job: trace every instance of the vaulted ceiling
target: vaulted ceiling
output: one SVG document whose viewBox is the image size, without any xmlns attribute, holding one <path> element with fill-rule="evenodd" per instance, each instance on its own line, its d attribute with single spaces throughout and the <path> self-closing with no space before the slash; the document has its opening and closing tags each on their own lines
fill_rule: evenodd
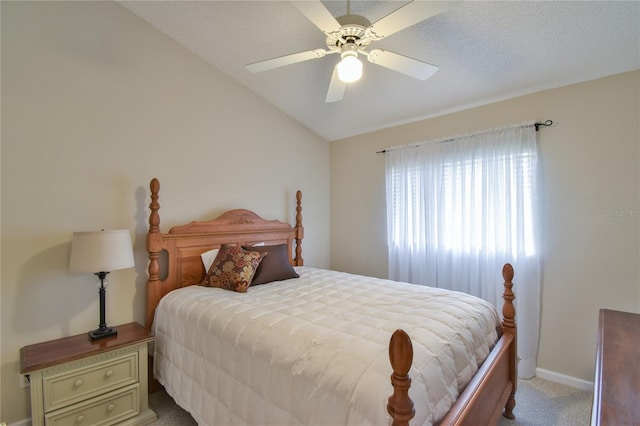
<svg viewBox="0 0 640 426">
<path fill-rule="evenodd" d="M 363 78 L 347 86 L 342 102 L 325 103 L 325 99 L 334 66 L 340 59 L 338 55 L 330 55 L 254 74 L 245 69 L 248 63 L 318 48 L 326 48 L 325 35 L 289 1 L 119 1 L 122 5 L 327 140 L 335 140 L 525 94 L 632 70 L 640 69 L 640 1 L 474 1 L 460 2 L 441 13 L 376 42 L 374 46 L 439 66 L 438 72 L 423 82 L 364 60 Z M 375 22 L 408 2 L 404 1 L 350 1 L 350 13 L 361 15 Z M 347 13 L 347 1 L 322 1 L 329 11 L 336 17 Z"/>
</svg>

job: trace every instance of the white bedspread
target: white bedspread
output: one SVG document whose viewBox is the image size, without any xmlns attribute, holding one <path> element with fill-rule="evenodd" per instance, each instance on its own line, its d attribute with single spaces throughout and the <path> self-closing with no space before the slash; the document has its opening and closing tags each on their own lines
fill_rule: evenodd
<svg viewBox="0 0 640 426">
<path fill-rule="evenodd" d="M 404 329 L 413 340 L 414 360 L 410 373 L 412 380 L 410 395 L 415 404 L 416 415 L 411 423 L 428 425 L 440 419 L 447 411 L 486 357 L 497 338 L 498 314 L 490 304 L 470 295 L 438 289 L 305 267 L 297 267 L 300 278 L 252 287 L 245 294 L 220 289 L 191 286 L 171 292 L 162 299 L 156 311 L 154 368 L 156 377 L 178 404 L 190 412 L 199 425 L 343 425 L 388 424 L 390 418 L 386 411 L 386 401 L 393 391 L 390 381 L 391 368 L 388 357 L 388 345 L 391 334 L 398 328 Z"/>
</svg>

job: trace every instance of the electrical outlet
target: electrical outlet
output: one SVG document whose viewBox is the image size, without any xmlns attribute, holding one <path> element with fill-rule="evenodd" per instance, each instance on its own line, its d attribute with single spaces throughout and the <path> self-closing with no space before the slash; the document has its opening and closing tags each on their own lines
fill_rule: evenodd
<svg viewBox="0 0 640 426">
<path fill-rule="evenodd" d="M 21 374 L 19 374 L 19 384 L 20 388 L 28 388 L 30 385 L 30 379 L 29 375 Z"/>
</svg>

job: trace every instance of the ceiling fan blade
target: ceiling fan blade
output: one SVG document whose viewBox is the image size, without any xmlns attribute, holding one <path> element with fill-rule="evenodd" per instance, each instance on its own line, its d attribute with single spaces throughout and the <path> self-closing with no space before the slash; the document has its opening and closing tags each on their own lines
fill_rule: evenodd
<svg viewBox="0 0 640 426">
<path fill-rule="evenodd" d="M 426 80 L 438 71 L 438 67 L 434 65 L 420 61 L 392 52 L 380 49 L 373 49 L 368 54 L 368 60 L 373 63 L 399 72 L 420 80 Z"/>
<path fill-rule="evenodd" d="M 333 71 L 331 80 L 327 94 L 325 102 L 327 103 L 336 102 L 342 100 L 346 86 L 346 84 L 339 79 L 337 69 L 337 65 Z"/>
<path fill-rule="evenodd" d="M 306 1 L 292 1 L 291 3 L 314 24 L 327 35 L 341 31 L 341 26 L 335 18 L 319 0 L 308 0 Z"/>
<path fill-rule="evenodd" d="M 327 53 L 327 51 L 323 49 L 315 49 L 313 50 L 307 51 L 283 56 L 257 62 L 246 65 L 246 67 L 250 72 L 256 73 L 300 62 L 324 57 Z"/>
<path fill-rule="evenodd" d="M 373 40 L 378 40 L 391 35 L 397 32 L 420 22 L 445 11 L 462 2 L 458 1 L 428 1 L 414 0 L 382 18 L 367 28 L 367 35 Z"/>
</svg>

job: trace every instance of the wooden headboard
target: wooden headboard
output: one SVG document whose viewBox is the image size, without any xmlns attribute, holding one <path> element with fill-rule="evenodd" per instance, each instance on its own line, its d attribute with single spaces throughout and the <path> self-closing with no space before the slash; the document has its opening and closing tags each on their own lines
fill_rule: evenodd
<svg viewBox="0 0 640 426">
<path fill-rule="evenodd" d="M 301 191 L 296 192 L 296 223 L 293 228 L 287 223 L 276 220 L 266 220 L 251 211 L 242 209 L 231 210 L 210 221 L 194 221 L 185 225 L 175 226 L 165 234 L 161 233 L 159 212 L 160 206 L 158 202 L 160 183 L 155 177 L 150 183 L 151 198 L 147 247 L 149 258 L 147 292 L 147 307 L 146 326 L 149 330 L 153 321 L 156 307 L 162 297 L 172 290 L 199 283 L 203 279 L 205 272 L 200 255 L 206 251 L 226 245 L 234 245 L 238 246 L 262 243 L 266 245 L 287 243 L 290 262 L 293 266 L 303 266 L 302 244 L 304 233 L 302 222 Z M 166 259 L 161 278 L 161 256 L 163 263 Z"/>
</svg>

